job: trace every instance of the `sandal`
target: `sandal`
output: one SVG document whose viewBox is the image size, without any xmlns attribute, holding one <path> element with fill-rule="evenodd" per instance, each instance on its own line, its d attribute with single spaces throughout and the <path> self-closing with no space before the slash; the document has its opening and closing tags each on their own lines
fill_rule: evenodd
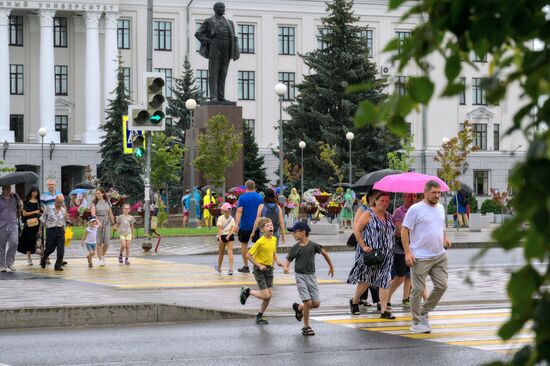
<svg viewBox="0 0 550 366">
<path fill-rule="evenodd" d="M 300 311 L 299 310 L 299 304 L 297 303 L 293 303 L 292 307 L 295 312 L 295 316 L 297 320 L 298 321 L 300 322 L 301 321 L 303 317 L 303 313 Z"/>
<path fill-rule="evenodd" d="M 350 310 L 352 315 L 360 315 L 361 313 L 359 308 L 359 304 L 353 304 L 353 299 L 350 299 L 349 303 L 350 305 Z"/>
<path fill-rule="evenodd" d="M 306 327 L 302 328 L 302 335 L 307 336 L 314 336 L 315 334 L 315 333 L 311 327 Z"/>
<path fill-rule="evenodd" d="M 385 312 L 381 314 L 380 318 L 384 319 L 388 319 L 392 320 L 397 318 L 391 313 L 392 312 L 386 311 Z"/>
</svg>

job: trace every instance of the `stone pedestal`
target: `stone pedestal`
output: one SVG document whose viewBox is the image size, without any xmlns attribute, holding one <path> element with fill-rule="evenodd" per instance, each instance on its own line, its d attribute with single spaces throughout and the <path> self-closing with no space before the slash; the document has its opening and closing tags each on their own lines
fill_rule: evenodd
<svg viewBox="0 0 550 366">
<path fill-rule="evenodd" d="M 195 111 L 194 120 L 194 127 L 193 131 L 187 131 L 185 138 L 185 147 L 194 146 L 195 158 L 198 156 L 198 148 L 199 134 L 206 132 L 208 121 L 211 117 L 220 114 L 226 117 L 237 133 L 242 133 L 242 107 L 234 105 L 223 105 L 208 104 L 198 106 Z M 225 177 L 225 183 L 226 189 L 244 184 L 243 177 L 243 148 L 238 152 L 238 158 L 234 165 L 227 170 Z M 190 154 L 186 151 L 185 158 L 184 188 L 188 190 L 191 185 L 190 170 Z M 201 172 L 195 168 L 194 175 L 194 186 L 200 186 L 209 184 Z M 244 142 L 241 134 L 240 144 Z"/>
</svg>

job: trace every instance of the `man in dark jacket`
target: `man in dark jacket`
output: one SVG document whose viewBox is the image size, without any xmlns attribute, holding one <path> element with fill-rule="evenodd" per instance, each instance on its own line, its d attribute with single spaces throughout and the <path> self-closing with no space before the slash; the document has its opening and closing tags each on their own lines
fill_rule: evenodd
<svg viewBox="0 0 550 366">
<path fill-rule="evenodd" d="M 236 60 L 240 57 L 237 36 L 236 38 L 233 22 L 224 17 L 225 11 L 225 5 L 218 1 L 214 6 L 215 15 L 205 20 L 195 34 L 195 37 L 202 43 L 199 52 L 203 57 L 209 59 L 209 81 L 210 97 L 211 101 L 217 101 L 221 102 L 225 101 L 224 91 L 225 89 L 225 81 L 230 60 Z"/>
</svg>

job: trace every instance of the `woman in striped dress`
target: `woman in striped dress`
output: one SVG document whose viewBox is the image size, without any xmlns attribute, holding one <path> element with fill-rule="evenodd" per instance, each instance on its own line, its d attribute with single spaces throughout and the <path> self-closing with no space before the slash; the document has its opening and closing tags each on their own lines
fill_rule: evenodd
<svg viewBox="0 0 550 366">
<path fill-rule="evenodd" d="M 387 309 L 387 303 L 389 295 L 389 287 L 391 279 L 391 271 L 393 263 L 393 253 L 395 226 L 393 223 L 391 214 L 387 212 L 390 202 L 389 194 L 385 192 L 377 192 L 374 197 L 375 203 L 362 214 L 357 225 L 355 225 L 354 232 L 358 242 L 355 255 L 355 264 L 350 273 L 347 282 L 351 284 L 357 284 L 355 295 L 350 301 L 351 314 L 356 315 L 360 314 L 359 305 L 360 297 L 371 285 L 379 288 L 381 311 L 381 318 L 390 319 L 396 319 Z M 375 249 L 382 249 L 384 256 L 383 264 L 377 265 L 366 266 L 363 262 L 363 253 L 368 253 Z M 362 233 L 358 228 L 364 227 Z"/>
</svg>

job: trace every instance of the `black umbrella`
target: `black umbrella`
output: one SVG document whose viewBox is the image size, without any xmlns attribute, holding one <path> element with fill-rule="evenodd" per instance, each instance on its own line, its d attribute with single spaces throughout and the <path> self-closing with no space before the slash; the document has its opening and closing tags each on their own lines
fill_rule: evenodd
<svg viewBox="0 0 550 366">
<path fill-rule="evenodd" d="M 458 192 L 462 194 L 461 195 L 468 197 L 472 194 L 473 194 L 473 189 L 469 186 L 468 185 L 461 182 L 460 181 L 461 186 Z"/>
<path fill-rule="evenodd" d="M 34 183 L 38 181 L 39 177 L 36 173 L 29 171 L 23 171 L 21 172 L 13 172 L 6 175 L 0 178 L 0 186 L 4 186 L 17 184 L 28 183 Z"/>
<path fill-rule="evenodd" d="M 379 170 L 368 173 L 363 176 L 354 183 L 351 188 L 357 191 L 365 191 L 371 189 L 374 184 L 386 176 L 398 174 L 402 173 L 401 171 L 388 169 L 382 169 L 384 170 Z"/>
<path fill-rule="evenodd" d="M 84 182 L 80 182 L 76 184 L 75 184 L 74 188 L 89 189 L 95 189 L 96 187 L 97 186 L 88 181 L 82 181 Z"/>
</svg>

